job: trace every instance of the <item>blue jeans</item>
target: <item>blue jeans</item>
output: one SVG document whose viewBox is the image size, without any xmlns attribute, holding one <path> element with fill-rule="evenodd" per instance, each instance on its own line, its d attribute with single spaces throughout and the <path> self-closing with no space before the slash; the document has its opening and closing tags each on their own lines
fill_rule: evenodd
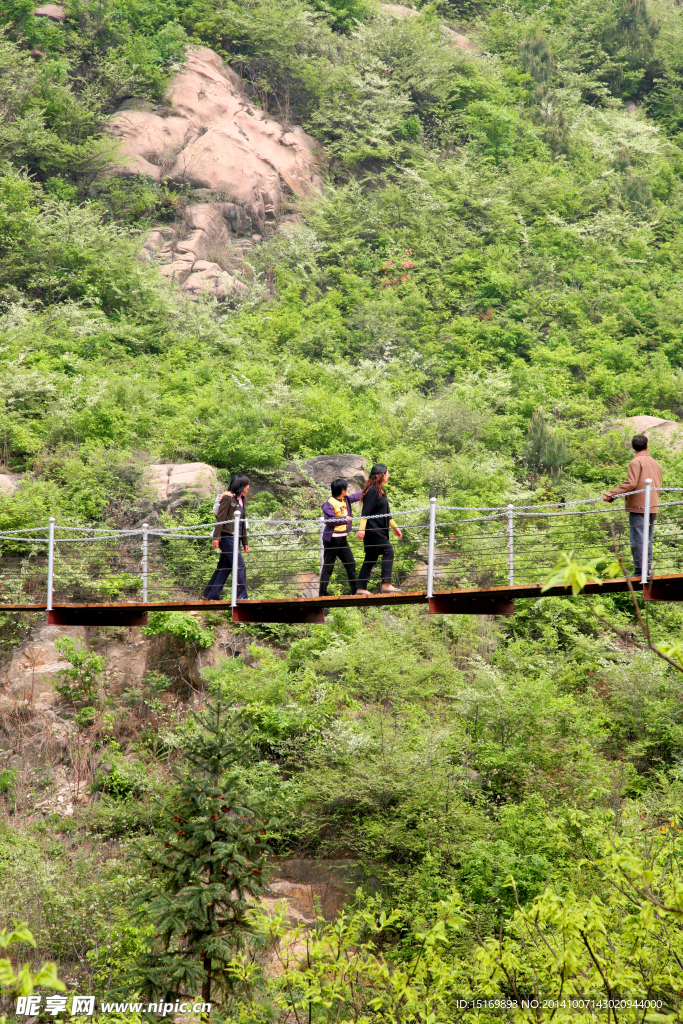
<svg viewBox="0 0 683 1024">
<path fill-rule="evenodd" d="M 635 575 L 640 576 L 642 569 L 642 561 L 644 534 L 644 513 L 629 512 L 629 537 L 632 554 L 635 566 Z M 656 513 L 649 516 L 648 569 L 648 579 L 651 574 L 653 554 L 653 537 Z"/>
<path fill-rule="evenodd" d="M 233 548 L 233 535 L 222 535 L 219 540 L 219 548 L 221 552 L 217 567 L 205 589 L 203 596 L 209 600 L 220 600 L 223 588 L 232 570 Z M 238 552 L 238 575 L 237 600 L 247 600 L 246 577 L 246 568 L 242 554 Z"/>
</svg>

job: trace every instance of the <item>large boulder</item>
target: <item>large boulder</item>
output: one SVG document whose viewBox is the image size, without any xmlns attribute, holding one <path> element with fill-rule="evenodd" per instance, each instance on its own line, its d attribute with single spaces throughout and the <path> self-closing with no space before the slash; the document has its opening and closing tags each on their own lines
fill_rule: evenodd
<svg viewBox="0 0 683 1024">
<path fill-rule="evenodd" d="M 342 477 L 346 478 L 361 490 L 368 478 L 365 458 L 350 454 L 340 454 L 338 455 L 321 455 L 308 460 L 301 465 L 301 469 L 317 484 L 328 486 L 334 479 Z"/>
<path fill-rule="evenodd" d="M 0 495 L 13 493 L 16 489 L 20 480 L 20 475 L 2 472 L 0 474 Z"/>
<path fill-rule="evenodd" d="M 301 463 L 291 462 L 279 470 L 265 472 L 249 471 L 251 483 L 250 494 L 252 498 L 257 494 L 264 491 L 271 493 L 284 500 L 295 492 L 307 489 L 315 494 L 312 483 L 328 488 L 333 479 L 346 476 L 352 488 L 362 488 L 368 477 L 365 467 L 367 462 L 362 456 L 348 454 L 318 456 Z"/>
<path fill-rule="evenodd" d="M 191 273 L 183 285 L 183 290 L 194 296 L 205 294 L 211 295 L 218 299 L 225 299 L 237 293 L 247 291 L 247 286 L 242 282 L 234 278 L 215 263 L 199 260 L 193 265 Z"/>
<path fill-rule="evenodd" d="M 57 680 L 60 671 L 67 668 L 68 664 L 55 647 L 55 640 L 64 635 L 69 636 L 78 642 L 84 643 L 85 631 L 83 627 L 46 626 L 38 629 L 27 642 L 14 648 L 10 659 L 3 667 L 0 677 L 0 686 L 12 694 L 14 699 L 41 708 L 50 706 L 54 697 L 54 684 Z"/>
<path fill-rule="evenodd" d="M 34 17 L 46 17 L 51 20 L 62 23 L 65 20 L 66 14 L 64 7 L 58 4 L 50 3 L 42 5 L 33 11 Z"/>
<path fill-rule="evenodd" d="M 165 178 L 223 195 L 247 211 L 255 230 L 261 231 L 267 222 L 276 220 L 287 192 L 300 196 L 321 185 L 313 140 L 299 128 L 285 129 L 256 106 L 243 91 L 241 79 L 210 49 L 202 47 L 188 51 L 185 67 L 172 79 L 168 93 L 168 106 L 161 109 L 121 109 L 110 121 L 110 132 L 120 143 L 119 170 L 145 175 L 159 181 Z"/>
<path fill-rule="evenodd" d="M 647 415 L 638 415 L 640 416 L 627 417 L 617 423 L 609 425 L 609 430 L 622 430 L 627 436 L 627 440 L 629 444 L 632 436 L 636 434 L 645 434 L 649 439 L 663 442 L 675 450 L 683 450 L 683 426 L 677 422 Z"/>
<path fill-rule="evenodd" d="M 148 498 L 156 505 L 163 507 L 175 506 L 190 496 L 201 498 L 213 497 L 221 489 L 215 468 L 205 463 L 191 463 L 189 464 L 155 464 L 147 466 L 143 472 L 143 487 Z"/>
</svg>

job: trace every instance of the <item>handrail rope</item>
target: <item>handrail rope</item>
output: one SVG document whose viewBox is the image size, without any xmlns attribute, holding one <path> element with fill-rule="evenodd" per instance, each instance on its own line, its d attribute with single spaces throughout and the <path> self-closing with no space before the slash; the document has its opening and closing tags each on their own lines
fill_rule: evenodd
<svg viewBox="0 0 683 1024">
<path fill-rule="evenodd" d="M 9 533 L 13 535 L 28 533 L 32 532 L 34 530 L 48 530 L 50 526 L 32 526 L 34 527 L 22 529 L 14 531 L 1 531 L 0 536 L 5 533 Z"/>
<path fill-rule="evenodd" d="M 439 526 L 468 522 L 487 521 L 504 518 L 512 511 L 513 516 L 527 517 L 556 515 L 597 514 L 592 511 L 545 513 L 536 510 L 554 508 L 564 509 L 582 504 L 591 504 L 603 501 L 601 497 L 597 498 L 533 505 L 513 506 L 511 510 L 508 505 L 479 507 L 471 506 L 438 506 L 438 511 L 481 511 L 493 513 L 487 516 L 470 518 L 450 523 L 438 523 Z M 118 530 L 109 528 L 75 527 L 54 524 L 57 531 L 94 535 L 89 538 L 81 536 L 78 540 L 141 536 L 145 531 L 141 528 Z M 177 531 L 197 531 L 231 523 L 233 519 L 193 525 L 185 524 L 175 527 L 165 527 L 147 530 L 148 536 L 166 536 L 192 540 L 195 535 L 185 532 L 181 534 Z M 329 519 L 320 516 L 316 519 L 282 520 L 272 519 L 252 521 L 263 525 L 273 523 L 281 527 L 292 526 L 303 532 L 319 532 L 320 523 L 340 525 L 340 518 Z M 355 515 L 342 517 L 341 522 L 345 523 L 362 520 L 385 519 L 389 516 L 402 517 L 430 512 L 429 506 L 415 509 L 403 510 L 369 516 Z M 0 539 L 9 539 L 36 531 L 48 530 L 48 526 L 35 526 L 30 528 L 0 532 Z M 671 487 L 653 488 L 652 491 L 676 493 L 683 492 L 683 488 Z M 644 488 L 622 494 L 616 497 L 628 497 L 645 492 Z M 46 538 L 25 537 L 26 542 L 44 542 Z M 683 502 L 660 503 L 659 507 L 669 507 Z M 54 537 L 56 541 L 64 543 L 70 539 Z M 415 526 L 403 528 L 421 528 Z M 600 510 L 599 515 L 607 510 Z"/>
<path fill-rule="evenodd" d="M 20 539 L 22 543 L 35 543 L 48 544 L 50 540 L 46 537 L 37 538 L 33 537 L 22 537 L 18 539 Z M 17 539 L 15 534 L 0 534 L 0 540 L 7 539 Z"/>
<path fill-rule="evenodd" d="M 525 512 L 513 513 L 514 518 L 526 518 L 530 519 L 553 518 L 568 516 L 596 515 L 603 516 L 626 512 L 626 509 L 585 510 L 552 512 Z M 312 522 L 307 520 L 301 521 L 288 521 L 291 523 L 300 522 L 302 526 L 296 526 L 291 529 L 261 532 L 252 527 L 250 533 L 252 538 L 261 538 L 281 536 L 292 536 L 319 535 L 319 528 L 304 529 L 304 525 Z M 103 537 L 55 538 L 55 543 L 74 543 L 80 541 L 84 542 L 137 536 L 143 531 L 112 531 Z M 436 523 L 437 529 L 477 522 L 488 522 L 507 519 L 508 512 L 487 516 L 470 518 Z M 178 539 L 209 540 L 213 535 L 179 534 L 172 529 L 148 530 L 148 536 L 168 537 Z M 401 527 L 402 531 L 415 530 L 428 530 L 428 524 L 406 524 Z M 683 505 L 683 501 L 660 503 L 659 508 L 667 508 Z M 25 542 L 47 543 L 47 538 L 24 538 Z M 14 535 L 12 534 L 0 534 L 0 540 Z M 336 519 L 328 522 L 338 522 Z M 683 489 L 670 489 L 679 491 Z"/>
<path fill-rule="evenodd" d="M 573 501 L 569 501 L 518 506 L 513 505 L 513 510 L 523 510 L 541 508 L 560 507 L 599 502 L 605 500 L 601 497 L 597 498 L 591 498 L 577 499 Z M 440 505 L 440 509 L 463 511 L 487 511 L 500 510 L 507 511 L 508 505 L 480 507 L 472 507 L 450 506 Z M 626 497 L 645 492 L 645 488 L 622 494 L 616 497 Z M 661 489 L 651 488 L 654 490 L 663 490 Z"/>
<path fill-rule="evenodd" d="M 308 519 L 288 520 L 271 519 L 267 520 L 252 520 L 252 522 L 275 523 L 282 526 L 289 525 L 295 526 L 316 524 L 317 529 L 321 523 L 338 525 L 355 521 L 412 515 L 431 512 L 429 506 L 412 509 L 376 514 L 371 516 L 355 515 L 331 518 L 320 517 Z M 513 506 L 513 510 L 521 510 L 570 506 L 603 501 L 603 497 L 591 499 L 581 499 L 569 502 L 548 503 L 537 505 Z M 507 514 L 508 505 L 479 507 L 439 505 L 437 511 L 484 511 Z M 191 526 L 173 527 L 162 528 L 162 531 L 148 531 L 153 533 L 172 534 L 173 530 L 186 529 L 198 530 L 204 528 L 214 528 L 219 525 L 224 525 L 234 522 L 230 519 Z M 626 493 L 617 497 L 627 497 L 644 492 L 645 488 Z M 651 488 L 658 491 L 671 490 L 683 490 L 683 488 Z M 244 518 L 249 524 L 249 516 Z M 499 518 L 495 515 L 488 518 Z M 253 527 L 247 527 L 253 531 Z"/>
</svg>

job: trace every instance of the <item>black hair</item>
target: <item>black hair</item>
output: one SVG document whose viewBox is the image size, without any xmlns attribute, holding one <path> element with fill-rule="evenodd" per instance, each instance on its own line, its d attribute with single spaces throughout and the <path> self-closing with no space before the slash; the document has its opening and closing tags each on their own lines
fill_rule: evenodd
<svg viewBox="0 0 683 1024">
<path fill-rule="evenodd" d="M 364 497 L 372 486 L 376 487 L 377 497 L 381 497 L 384 491 L 383 476 L 388 470 L 387 466 L 383 464 L 374 464 L 370 472 L 369 478 L 364 487 L 362 493 Z"/>
<path fill-rule="evenodd" d="M 335 499 L 339 498 L 343 490 L 348 489 L 349 483 L 345 478 L 337 478 L 331 482 L 331 494 Z"/>
<path fill-rule="evenodd" d="M 231 478 L 229 489 L 235 497 L 239 497 L 245 489 L 250 483 L 249 477 L 242 473 L 237 473 Z"/>
<path fill-rule="evenodd" d="M 646 435 L 642 434 L 636 434 L 632 439 L 632 448 L 637 452 L 643 451 L 647 448 L 648 442 Z"/>
</svg>

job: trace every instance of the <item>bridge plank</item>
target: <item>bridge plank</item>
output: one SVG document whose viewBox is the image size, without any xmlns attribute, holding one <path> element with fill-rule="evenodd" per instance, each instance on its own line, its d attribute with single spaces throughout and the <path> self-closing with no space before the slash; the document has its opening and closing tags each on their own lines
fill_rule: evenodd
<svg viewBox="0 0 683 1024">
<path fill-rule="evenodd" d="M 520 599 L 537 599 L 542 596 L 571 596 L 570 588 L 554 587 L 542 594 L 541 584 L 467 588 L 437 591 L 429 603 L 426 592 L 416 591 L 394 594 L 372 594 L 367 596 L 333 595 L 312 598 L 251 600 L 239 602 L 233 616 L 234 621 L 267 622 L 323 622 L 323 610 L 338 607 L 364 607 L 421 604 L 430 604 L 430 610 L 436 614 L 512 614 L 514 601 Z M 48 616 L 53 623 L 92 625 L 143 624 L 145 615 L 152 611 L 228 610 L 231 606 L 230 600 L 210 601 L 202 599 L 180 601 L 118 602 L 55 604 Z M 644 596 L 646 600 L 683 601 L 683 573 L 654 576 L 646 586 Z M 587 594 L 624 592 L 628 590 L 628 581 L 622 577 L 610 580 L 586 583 L 583 593 Z M 26 604 L 0 604 L 1 611 L 42 613 L 47 610 L 46 603 Z M 639 579 L 631 581 L 635 590 L 642 590 Z"/>
</svg>

